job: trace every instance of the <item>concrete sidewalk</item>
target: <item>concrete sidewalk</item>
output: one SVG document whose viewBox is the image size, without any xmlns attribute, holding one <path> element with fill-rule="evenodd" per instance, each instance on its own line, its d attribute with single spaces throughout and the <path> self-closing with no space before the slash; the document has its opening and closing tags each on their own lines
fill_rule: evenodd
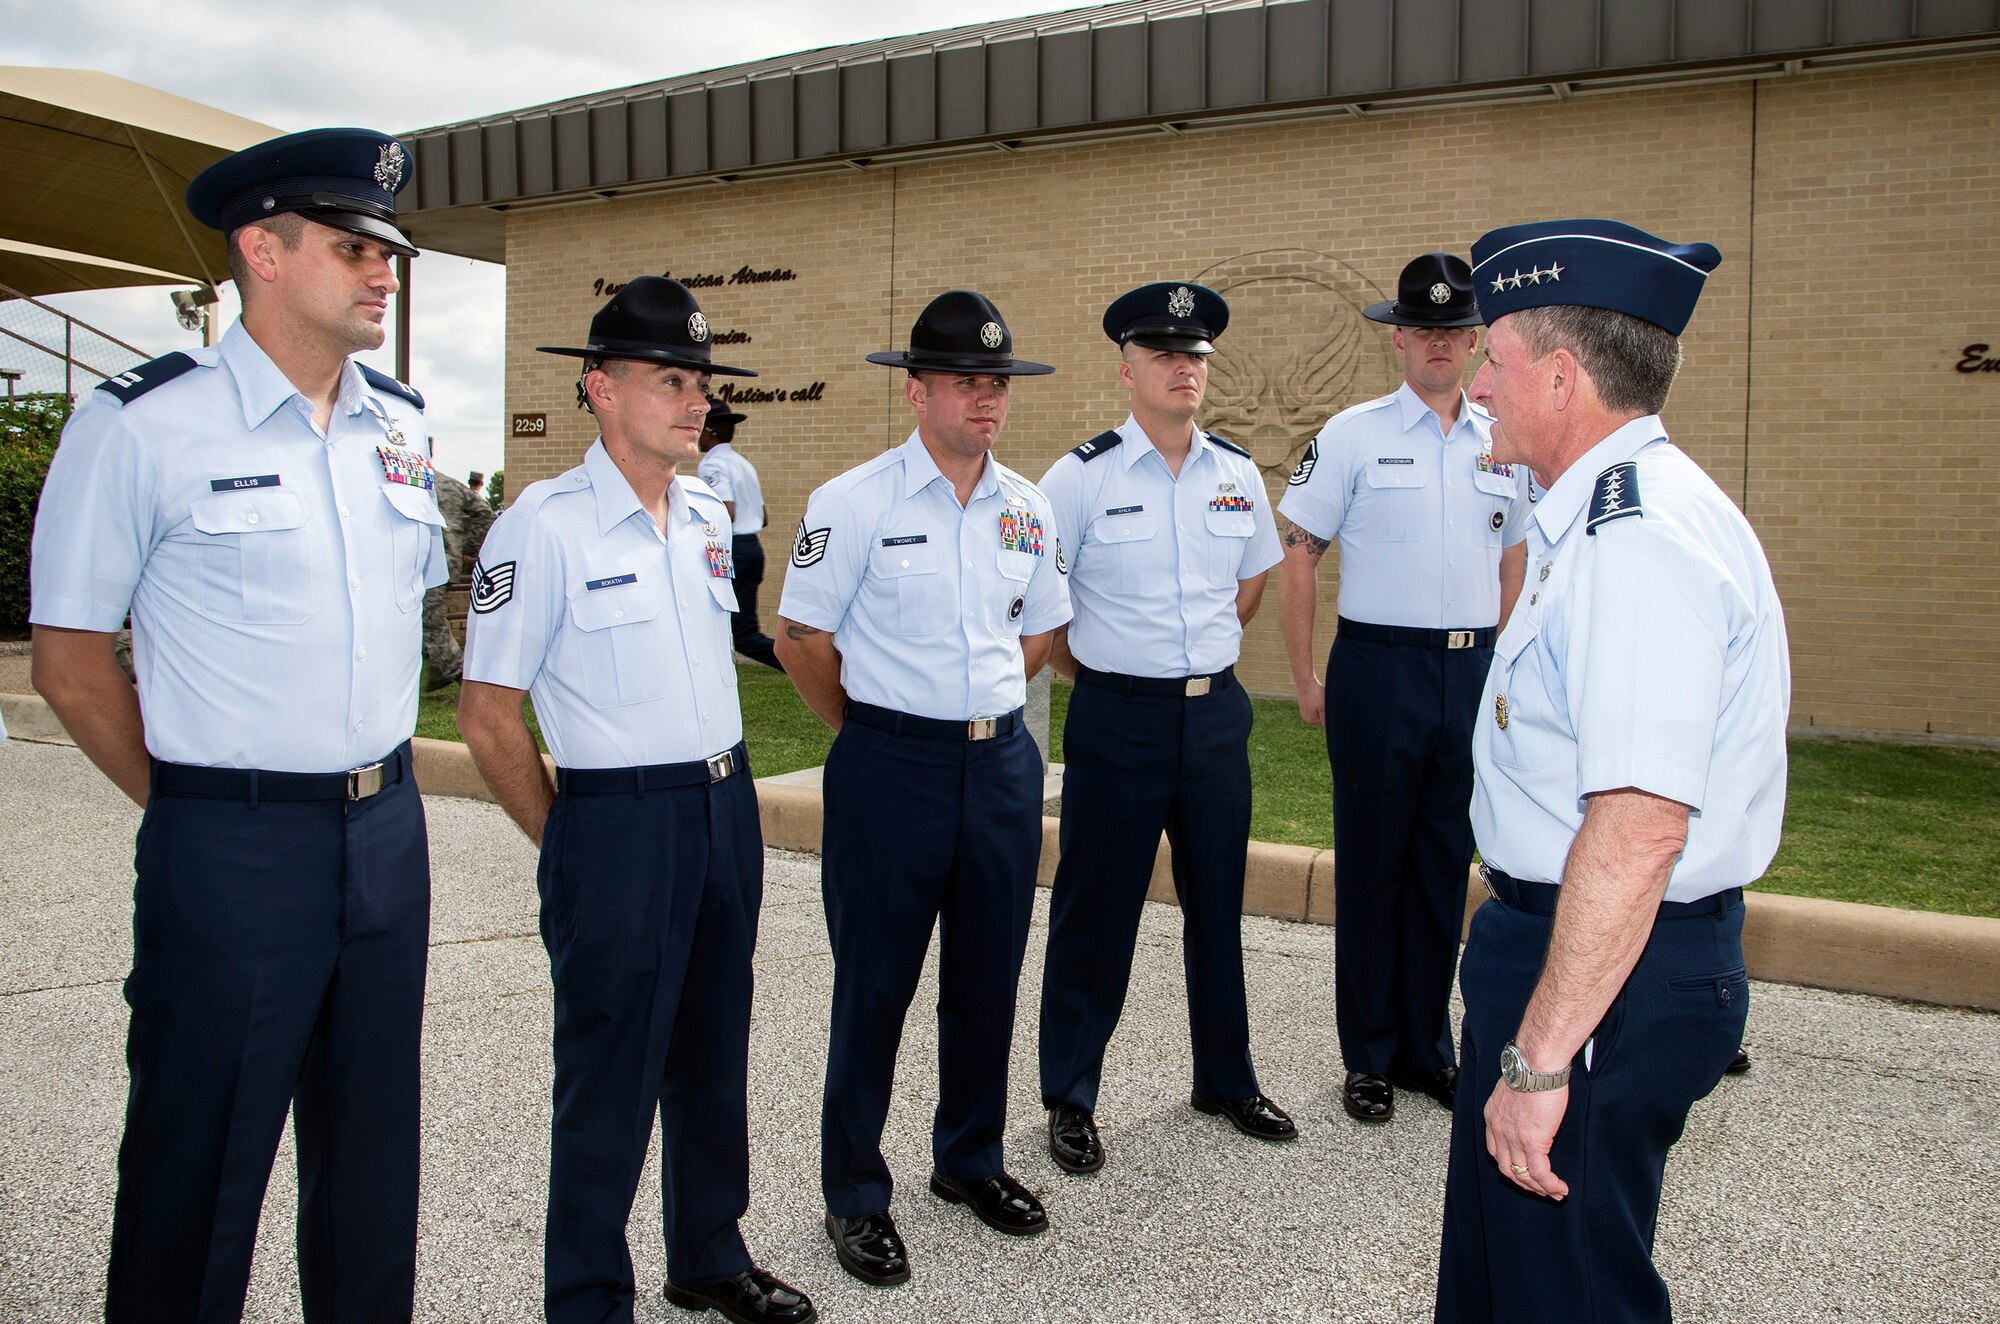
<svg viewBox="0 0 2000 1324">
<path fill-rule="evenodd" d="M 1245 919 L 1255 1045 L 1266 1090 L 1298 1117 L 1303 1138 L 1287 1147 L 1256 1144 L 1186 1107 L 1188 1055 L 1175 910 L 1149 905 L 1126 1020 L 1113 1046 L 1100 1114 L 1111 1161 L 1095 1178 L 1069 1178 L 1046 1159 L 1034 1078 L 1034 1010 L 1041 973 L 1041 933 L 1031 938 L 1013 1066 L 1009 1163 L 1049 1204 L 1051 1233 L 1023 1244 L 993 1234 L 924 1190 L 935 1071 L 932 985 L 914 1003 L 887 1145 L 915 1276 L 905 1288 L 871 1291 L 840 1272 L 818 1226 L 817 1119 L 831 974 L 813 857 L 770 853 L 752 1045 L 753 1193 L 744 1231 L 761 1263 L 813 1294 L 826 1320 L 1428 1320 L 1449 1118 L 1426 1100 L 1405 1096 L 1395 1125 L 1363 1130 L 1339 1111 L 1330 927 Z M 1758 1066 L 1698 1106 L 1670 1173 L 1657 1254 L 1683 1320 L 2000 1319 L 2000 1016 L 1758 983 L 1748 1033 Z M 0 1320 L 72 1322 L 97 1315 L 125 1087 L 121 982 L 129 963 L 133 810 L 73 748 L 2 742 L 0 759 L 0 1119 Z M 426 1034 L 425 1164 L 418 1318 L 433 1321 L 537 1320 L 548 1113 L 549 978 L 535 923 L 531 849 L 495 806 L 461 799 L 429 799 L 436 895 Z M 274 1172 L 247 1319 L 297 1320 L 290 1141 Z M 643 1320 L 695 1319 L 662 1303 L 657 1174 L 648 1172 L 630 1230 Z"/>
</svg>

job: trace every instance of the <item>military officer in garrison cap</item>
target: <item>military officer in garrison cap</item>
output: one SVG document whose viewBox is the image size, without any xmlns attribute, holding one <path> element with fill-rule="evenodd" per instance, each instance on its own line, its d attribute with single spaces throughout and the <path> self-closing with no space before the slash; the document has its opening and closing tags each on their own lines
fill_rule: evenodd
<svg viewBox="0 0 2000 1324">
<path fill-rule="evenodd" d="M 697 458 L 710 374 L 756 375 L 712 362 L 707 321 L 685 286 L 646 275 L 627 283 L 594 316 L 586 345 L 541 351 L 583 359 L 578 401 L 597 418 L 601 434 L 574 470 L 527 487 L 491 528 L 475 572 L 458 723 L 489 787 L 540 852 L 541 928 L 554 982 L 554 1112 L 545 1248 L 545 1311 L 552 1324 L 632 1318 L 636 1288 L 625 1232 L 657 1112 L 664 1132 L 662 1177 L 669 1302 L 759 1324 L 796 1324 L 816 1317 L 810 1301 L 753 1263 L 737 1226 L 748 1205 L 747 1062 L 753 955 L 762 893 L 764 848 L 742 734 L 729 629 L 734 595 L 728 511 L 707 485 L 676 471 Z M 551 785 L 521 711 L 526 692 L 558 768 Z"/>
<path fill-rule="evenodd" d="M 712 399 L 702 435 L 699 475 L 724 502 L 732 518 L 732 553 L 736 571 L 735 586 L 739 607 L 730 620 L 735 651 L 764 665 L 780 670 L 771 638 L 762 632 L 757 610 L 757 596 L 764 577 L 765 556 L 759 535 L 767 520 L 760 479 L 755 466 L 734 446 L 735 431 L 748 417 L 725 402 Z"/>
<path fill-rule="evenodd" d="M 1530 507 L 1527 473 L 1494 459 L 1487 415 L 1466 401 L 1461 382 L 1479 322 L 1466 262 L 1451 253 L 1427 253 L 1404 266 L 1395 299 L 1365 308 L 1367 318 L 1389 325 L 1405 379 L 1396 392 L 1343 411 L 1324 426 L 1293 473 L 1278 512 L 1285 518 L 1281 613 L 1301 717 L 1325 728 L 1333 779 L 1337 1028 L 1345 1067 L 1342 1106 L 1358 1122 L 1379 1124 L 1393 1117 L 1396 1088 L 1423 1093 L 1449 1109 L 1456 1079 L 1448 1008 L 1471 857 L 1472 726 L 1497 624 L 1520 584 L 1524 520 Z M 1318 561 L 1336 539 L 1340 545 L 1338 627 L 1322 683 L 1313 670 Z"/>
<path fill-rule="evenodd" d="M 80 405 L 66 429 L 40 503 L 33 555 L 34 681 L 87 756 L 145 811 L 138 841 L 127 1060 L 132 1074 L 112 1230 L 105 1313 L 110 1321 L 235 1318 L 242 1308 L 265 1187 L 288 1110 L 298 1133 L 300 1279 L 305 1320 L 408 1320 L 412 1307 L 418 1193 L 419 1059 L 431 885 L 423 810 L 410 774 L 425 587 L 445 581 L 446 563 L 420 395 L 351 357 L 382 345 L 395 256 L 415 254 L 392 209 L 409 161 L 396 138 L 362 129 L 321 129 L 269 140 L 210 165 L 186 190 L 192 216 L 225 234 L 243 315 L 215 347 L 174 353 L 107 380 Z M 117 668 L 113 644 L 129 611 L 138 689 Z"/>
<path fill-rule="evenodd" d="M 906 443 L 826 483 L 810 496 L 782 592 L 777 653 L 806 703 L 837 733 L 825 765 L 823 887 L 836 972 L 822 1123 L 822 1180 L 829 1235 L 847 1272 L 876 1286 L 907 1280 L 909 1263 L 890 1212 L 892 1179 L 880 1147 L 905 1014 L 916 989 L 934 924 L 940 931 L 938 1026 L 939 1098 L 932 1129 L 932 1192 L 1009 1235 L 1041 1233 L 1047 1217 L 1033 1194 L 1006 1172 L 1002 1147 L 1009 1052 L 1041 839 L 1042 762 L 1022 719 L 1027 679 L 1045 664 L 1054 631 L 1071 617 L 1060 546 L 1048 498 L 989 454 L 1006 421 L 1011 380 L 1053 370 L 1015 357 L 1003 317 L 986 296 L 956 289 L 937 296 L 916 319 L 908 349 L 869 354 L 869 361 L 908 370 L 903 392 L 917 419 Z"/>
<path fill-rule="evenodd" d="M 1492 410 L 1495 462 L 1531 467 L 1543 492 L 1528 523 L 1528 591 L 1502 633 L 1478 709 L 1473 821 L 1491 898 L 1475 914 L 1462 963 L 1464 1081 L 1453 1117 L 1436 1313 L 1438 1321 L 1531 1320 L 1584 1303 L 1592 1318 L 1665 1322 L 1671 1303 L 1650 1257 L 1665 1163 L 1693 1102 L 1712 1089 L 1738 1049 L 1749 992 L 1741 943 L 1743 887 L 1760 877 L 1778 846 L 1785 792 L 1789 670 L 1783 614 L 1759 540 L 1730 499 L 1667 436 L 1659 416 L 1682 357 L 1678 339 L 1720 254 L 1708 243 L 1674 244 L 1617 221 L 1574 220 L 1504 227 L 1475 242 L 1473 276 L 1490 341 L 1471 394 Z"/>
<path fill-rule="evenodd" d="M 1132 402 L 1127 420 L 1059 458 L 1041 481 L 1066 539 L 1074 620 L 1055 635 L 1054 666 L 1077 684 L 1067 714 L 1060 862 L 1055 876 L 1040 1017 L 1040 1071 L 1052 1159 L 1071 1173 L 1094 1172 L 1104 1160 L 1095 1118 L 1104 1054 L 1122 1011 L 1142 907 L 1163 829 L 1168 836 L 1181 908 L 1194 1072 L 1190 1104 L 1261 1140 L 1291 1140 L 1297 1133 L 1287 1113 L 1262 1095 L 1251 1058 L 1239 924 L 1252 799 L 1247 745 L 1251 706 L 1233 671 L 1244 625 L 1258 608 L 1267 573 L 1282 557 L 1260 470 L 1247 450 L 1196 426 L 1214 343 L 1230 320 L 1226 301 L 1202 285 L 1170 281 L 1141 286 L 1112 302 L 1102 326 L 1120 352 L 1118 375 Z"/>
</svg>

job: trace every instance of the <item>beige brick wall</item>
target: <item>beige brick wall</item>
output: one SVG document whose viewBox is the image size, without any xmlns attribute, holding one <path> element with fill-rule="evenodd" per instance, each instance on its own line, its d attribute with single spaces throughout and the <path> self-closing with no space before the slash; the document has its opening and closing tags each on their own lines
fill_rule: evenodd
<svg viewBox="0 0 2000 1324">
<path fill-rule="evenodd" d="M 1297 453 L 1327 414 L 1395 387 L 1387 331 L 1359 318 L 1359 304 L 1391 295 L 1402 263 L 1427 248 L 1459 251 L 1492 226 L 1562 215 L 1612 215 L 1676 239 L 1709 239 L 1726 254 L 1685 341 L 1689 361 L 1666 415 L 1676 439 L 1742 502 L 1769 544 L 1793 630 L 1798 723 L 2000 737 L 2000 682 L 1982 647 L 2000 625 L 1993 456 L 1974 430 L 2000 406 L 2000 374 L 1954 374 L 1955 347 L 2000 339 L 2000 283 L 1991 242 L 2000 61 L 1594 97 L 1531 107 L 1457 110 L 1140 138 L 516 212 L 509 221 L 508 411 L 547 411 L 549 437 L 508 446 L 510 490 L 572 465 L 595 432 L 573 404 L 575 362 L 533 353 L 535 343 L 577 343 L 600 300 L 595 279 L 786 266 L 797 281 L 697 290 L 712 325 L 753 336 L 716 354 L 766 374 L 751 386 L 828 383 L 821 402 L 754 405 L 738 440 L 759 465 L 771 511 L 774 580 L 806 496 L 816 484 L 908 434 L 898 373 L 862 363 L 865 352 L 903 344 L 916 313 L 941 288 L 978 287 L 1002 307 L 1021 355 L 1058 365 L 1057 376 L 1018 382 L 1000 458 L 1035 478 L 1066 448 L 1122 420 L 1126 406 L 1098 320 L 1108 300 L 1146 279 L 1199 278 L 1227 293 L 1236 317 L 1213 366 L 1209 424 L 1253 448 L 1276 495 Z M 1252 690 L 1289 694 L 1274 582 L 1246 643 L 1242 673 Z M 1337 576 L 1330 562 L 1321 587 L 1319 649 L 1330 639 Z"/>
</svg>

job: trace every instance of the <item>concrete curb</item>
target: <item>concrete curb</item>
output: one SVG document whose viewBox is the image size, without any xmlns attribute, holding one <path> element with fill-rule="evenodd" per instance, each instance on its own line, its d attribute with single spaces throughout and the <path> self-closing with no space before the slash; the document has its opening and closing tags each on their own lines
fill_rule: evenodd
<svg viewBox="0 0 2000 1324">
<path fill-rule="evenodd" d="M 1746 893 L 1745 951 L 1750 973 L 1755 979 L 1987 1010 L 2000 1010 L 2000 919 L 1939 914 L 1757 892 Z M 1333 850 L 1252 841 L 1246 867 L 1244 913 L 1321 924 L 1334 920 Z M 821 806 L 818 788 L 766 779 L 756 784 L 766 845 L 817 855 L 821 845 Z M 418 738 L 413 743 L 416 779 L 426 794 L 492 800 L 466 748 L 457 742 Z M 39 696 L 0 694 L 0 712 L 13 739 L 70 744 L 60 723 Z M 1038 883 L 1051 884 L 1058 854 L 1058 819 L 1045 816 Z M 1155 860 L 1149 899 L 1174 902 L 1169 850 L 1163 840 Z M 1486 895 L 1475 873 L 1468 889 L 1466 922 Z"/>
</svg>

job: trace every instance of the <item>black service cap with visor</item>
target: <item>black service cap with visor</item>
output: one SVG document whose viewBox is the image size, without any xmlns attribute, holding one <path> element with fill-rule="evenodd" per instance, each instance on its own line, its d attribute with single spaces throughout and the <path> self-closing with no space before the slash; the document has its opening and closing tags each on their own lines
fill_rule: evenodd
<svg viewBox="0 0 2000 1324">
<path fill-rule="evenodd" d="M 282 136 L 239 151 L 210 165 L 189 184 L 184 198 L 191 214 L 202 224 L 227 234 L 239 227 L 286 213 L 297 213 L 323 225 L 377 241 L 404 257 L 415 257 L 419 250 L 395 225 L 394 196 L 408 181 L 410 158 L 402 143 L 389 134 L 358 128 L 324 128 Z"/>
</svg>

